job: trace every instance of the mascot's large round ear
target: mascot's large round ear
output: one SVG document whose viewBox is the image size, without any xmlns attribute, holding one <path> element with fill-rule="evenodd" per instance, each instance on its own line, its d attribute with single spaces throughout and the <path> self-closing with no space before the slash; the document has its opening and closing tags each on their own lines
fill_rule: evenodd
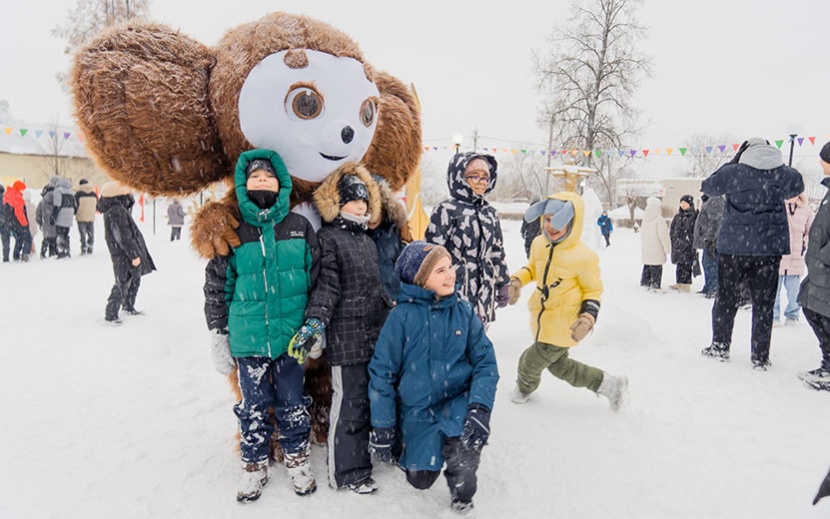
<svg viewBox="0 0 830 519">
<path fill-rule="evenodd" d="M 373 77 L 380 92 L 379 117 L 374 138 L 363 162 L 370 172 L 385 177 L 393 191 L 398 191 L 414 173 L 419 165 L 422 153 L 422 143 L 420 117 L 420 112 L 417 99 L 404 83 L 390 75 L 376 70 Z"/>
<path fill-rule="evenodd" d="M 220 141 L 210 109 L 208 97 L 208 82 L 215 60 L 208 47 L 163 25 L 145 22 L 133 22 L 107 30 L 76 54 L 71 79 L 77 122 L 84 135 L 87 148 L 101 167 L 112 177 L 139 190 L 157 195 L 195 192 L 215 181 L 226 177 L 231 169 Z"/>
</svg>

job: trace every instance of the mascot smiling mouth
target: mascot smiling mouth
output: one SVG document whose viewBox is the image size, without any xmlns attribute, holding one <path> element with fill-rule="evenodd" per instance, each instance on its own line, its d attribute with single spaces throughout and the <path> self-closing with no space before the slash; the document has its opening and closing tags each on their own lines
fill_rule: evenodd
<svg viewBox="0 0 830 519">
<path fill-rule="evenodd" d="M 335 156 L 331 156 L 321 153 L 319 153 L 322 157 L 328 160 L 333 161 L 339 161 L 344 159 L 348 157 L 346 156 L 339 157 Z"/>
</svg>

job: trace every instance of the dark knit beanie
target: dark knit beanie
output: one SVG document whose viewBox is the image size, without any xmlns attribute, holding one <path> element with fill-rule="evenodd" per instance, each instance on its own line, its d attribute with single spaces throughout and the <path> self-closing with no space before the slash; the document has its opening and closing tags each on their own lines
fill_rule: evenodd
<svg viewBox="0 0 830 519">
<path fill-rule="evenodd" d="M 691 195 L 685 194 L 687 195 L 683 195 L 680 199 L 680 202 L 686 201 L 689 205 L 693 205 L 694 203 L 694 199 Z"/>
<path fill-rule="evenodd" d="M 79 181 L 79 185 L 83 185 L 88 184 L 88 180 L 86 179 L 82 179 Z"/>
<path fill-rule="evenodd" d="M 362 200 L 369 204 L 369 193 L 366 185 L 360 178 L 355 175 L 346 174 L 338 181 L 337 188 L 340 200 L 339 205 L 342 206 L 351 201 L 358 200 Z"/>
<path fill-rule="evenodd" d="M 434 266 L 440 258 L 445 257 L 450 258 L 450 254 L 443 246 L 430 244 L 423 241 L 415 241 L 407 245 L 401 253 L 395 265 L 395 272 L 404 283 L 417 285 L 423 287 L 432 272 Z"/>
<path fill-rule="evenodd" d="M 276 172 L 270 160 L 257 158 L 250 161 L 246 167 L 245 173 L 247 179 L 255 170 L 263 170 L 267 171 L 276 176 Z"/>
<path fill-rule="evenodd" d="M 830 141 L 828 141 L 822 148 L 819 154 L 821 159 L 825 162 L 829 164 L 830 164 Z"/>
</svg>

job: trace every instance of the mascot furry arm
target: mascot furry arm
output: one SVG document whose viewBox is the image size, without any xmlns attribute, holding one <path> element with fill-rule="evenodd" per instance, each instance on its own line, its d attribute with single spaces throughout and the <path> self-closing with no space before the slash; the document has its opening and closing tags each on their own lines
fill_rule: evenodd
<svg viewBox="0 0 830 519">
<path fill-rule="evenodd" d="M 308 206 L 313 190 L 324 178 L 348 161 L 362 163 L 369 171 L 386 179 L 393 191 L 399 190 L 417 167 L 421 153 L 421 129 L 416 99 L 402 82 L 366 63 L 356 43 L 343 33 L 322 22 L 304 16 L 276 12 L 230 30 L 212 49 L 166 26 L 153 23 L 133 23 L 116 27 L 102 34 L 76 55 L 71 81 L 78 124 L 86 138 L 87 148 L 104 171 L 123 183 L 153 195 L 179 196 L 198 192 L 214 182 L 231 179 L 236 158 L 244 151 L 258 147 L 279 152 L 294 180 L 293 206 Z M 207 258 L 226 250 L 227 237 L 234 237 L 232 215 L 237 211 L 232 191 L 222 204 L 206 204 L 192 226 L 194 246 Z"/>
</svg>

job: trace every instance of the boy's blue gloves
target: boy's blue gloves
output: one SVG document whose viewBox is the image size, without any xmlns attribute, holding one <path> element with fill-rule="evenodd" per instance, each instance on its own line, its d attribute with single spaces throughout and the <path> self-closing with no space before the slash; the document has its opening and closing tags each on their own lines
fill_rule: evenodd
<svg viewBox="0 0 830 519">
<path fill-rule="evenodd" d="M 302 364 L 308 355 L 310 349 L 315 342 L 314 340 L 323 333 L 325 327 L 319 319 L 315 318 L 308 318 L 292 338 L 288 347 L 288 355 L 295 359 Z"/>
<path fill-rule="evenodd" d="M 392 448 L 396 434 L 396 429 L 393 425 L 392 427 L 372 429 L 370 433 L 369 446 L 369 452 L 373 454 L 379 462 L 392 463 Z"/>
<path fill-rule="evenodd" d="M 476 402 L 469 404 L 468 409 L 464 424 L 464 430 L 461 439 L 465 447 L 469 450 L 480 452 L 484 445 L 486 444 L 490 434 L 490 429 L 489 424 L 491 411 L 487 407 L 479 403 Z"/>
</svg>

